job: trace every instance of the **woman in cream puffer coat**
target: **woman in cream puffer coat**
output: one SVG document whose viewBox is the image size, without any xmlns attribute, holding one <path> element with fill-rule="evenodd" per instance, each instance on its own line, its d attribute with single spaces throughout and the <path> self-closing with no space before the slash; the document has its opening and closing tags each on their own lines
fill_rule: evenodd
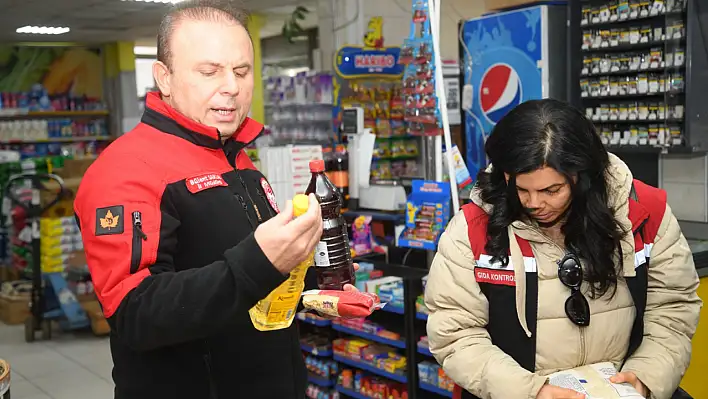
<svg viewBox="0 0 708 399">
<path fill-rule="evenodd" d="M 628 167 L 618 157 L 607 153 L 592 124 L 580 112 L 556 100 L 529 101 L 515 108 L 496 126 L 485 146 L 491 166 L 479 176 L 472 198 L 478 217 L 467 209 L 452 219 L 442 237 L 428 279 L 424 300 L 430 311 L 427 327 L 430 349 L 447 374 L 472 397 L 501 399 L 574 398 L 573 393 L 548 385 L 546 376 L 557 371 L 603 362 L 612 362 L 620 373 L 614 381 L 630 383 L 650 398 L 667 399 L 673 395 L 690 361 L 691 339 L 696 329 L 701 302 L 697 295 L 698 278 L 689 247 L 669 206 L 650 198 L 649 202 L 663 204 L 647 217 L 656 225 L 653 243 L 642 246 L 633 235 L 629 201 L 635 182 Z M 628 352 L 637 310 L 628 284 L 641 267 L 645 267 L 646 305 L 636 350 Z M 582 271 L 578 295 L 559 279 L 559 261 L 575 253 Z M 499 347 L 515 347 L 514 329 L 521 330 L 521 340 L 528 337 L 536 348 L 530 365 L 523 367 L 514 355 Z M 505 299 L 512 307 L 505 308 L 497 298 L 493 309 L 508 309 L 502 314 L 490 314 L 491 299 L 487 295 Z M 589 305 L 589 326 L 576 319 L 584 301 Z M 537 302 L 527 302 L 526 288 L 531 281 L 537 289 Z M 529 320 L 528 305 L 537 306 L 534 320 Z M 479 223 L 484 223 L 481 235 L 473 232 Z M 516 241 L 531 244 L 526 251 Z M 495 320 L 495 332 L 489 329 L 490 320 Z M 574 297 L 569 314 L 565 306 Z M 647 188 L 649 193 L 660 193 L 658 189 Z"/>
</svg>

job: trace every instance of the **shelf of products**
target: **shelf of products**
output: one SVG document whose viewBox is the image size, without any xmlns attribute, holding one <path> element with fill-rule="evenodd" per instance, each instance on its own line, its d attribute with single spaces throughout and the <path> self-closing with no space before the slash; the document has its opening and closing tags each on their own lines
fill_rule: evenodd
<svg viewBox="0 0 708 399">
<path fill-rule="evenodd" d="M 375 398 L 400 399 L 408 396 L 408 392 L 407 386 L 403 383 L 386 380 L 379 377 L 370 375 L 360 370 L 353 370 L 344 368 L 337 381 L 336 389 L 340 392 L 355 398 Z"/>
<path fill-rule="evenodd" d="M 371 364 L 363 362 L 359 360 L 352 359 L 348 357 L 342 356 L 335 354 L 334 357 L 335 360 L 350 366 L 354 367 L 394 380 L 402 383 L 406 383 L 407 379 L 403 374 L 396 374 L 388 372 Z"/>
<path fill-rule="evenodd" d="M 307 379 L 309 383 L 322 387 L 332 387 L 335 385 L 334 381 L 312 374 L 308 374 L 308 378 Z"/>
<path fill-rule="evenodd" d="M 581 53 L 583 58 L 580 74 L 580 100 L 585 109 L 586 116 L 595 123 L 605 145 L 616 150 L 630 149 L 634 147 L 651 147 L 648 152 L 659 151 L 652 148 L 682 147 L 686 144 L 684 116 L 685 103 L 687 51 L 686 0 L 656 0 L 650 1 L 622 0 L 608 1 L 601 2 L 587 2 L 582 5 L 580 26 L 582 30 L 582 42 Z"/>
<path fill-rule="evenodd" d="M 311 384 L 307 386 L 306 395 L 307 399 L 339 399 L 339 395 L 337 391 L 328 387 L 322 387 L 315 384 Z"/>
<path fill-rule="evenodd" d="M 359 393 L 350 389 L 345 388 L 339 385 L 336 388 L 337 392 L 341 393 L 355 399 L 371 399 L 371 398 L 361 393 Z"/>
<path fill-rule="evenodd" d="M 331 325 L 331 321 L 313 314 L 305 312 L 299 312 L 296 316 L 298 320 L 315 326 L 322 327 L 327 327 Z"/>
<path fill-rule="evenodd" d="M 452 397 L 452 392 L 455 384 L 445 373 L 442 368 L 438 364 L 428 361 L 424 361 L 418 364 L 418 369 L 419 383 L 421 388 L 427 391 L 436 393 L 448 397 Z"/>
<path fill-rule="evenodd" d="M 423 336 L 425 337 L 421 337 L 421 339 L 418 343 L 417 348 L 418 353 L 422 354 L 429 357 L 433 357 L 433 356 L 429 349 L 429 345 L 427 340 L 427 336 Z"/>
<path fill-rule="evenodd" d="M 317 356 L 327 357 L 332 356 L 333 352 L 332 352 L 331 348 L 326 348 L 312 346 L 301 343 L 301 349 L 306 352 L 311 354 Z"/>
<path fill-rule="evenodd" d="M 339 322 L 335 321 L 332 325 L 333 330 L 369 340 L 402 349 L 406 347 L 404 340 L 400 339 L 400 335 L 383 329 L 375 324 L 362 319 L 356 320 L 347 320 Z M 368 332 L 363 329 L 374 332 Z M 387 338 L 388 336 L 392 338 Z"/>
<path fill-rule="evenodd" d="M 339 364 L 331 359 L 309 355 L 305 357 L 305 362 L 308 373 L 308 381 L 323 387 L 330 387 L 334 385 L 334 378 L 336 378 L 339 373 Z"/>
<path fill-rule="evenodd" d="M 107 114 L 105 104 L 98 99 L 90 98 L 83 96 L 75 96 L 66 94 L 58 95 L 50 95 L 45 87 L 40 84 L 34 84 L 29 91 L 21 92 L 0 92 L 0 116 L 5 115 L 31 114 L 66 113 L 97 113 L 102 112 Z"/>
<path fill-rule="evenodd" d="M 293 77 L 289 76 L 270 77 L 265 81 L 266 99 L 266 129 L 264 137 L 258 139 L 258 145 L 264 146 L 268 145 L 301 144 L 328 144 L 334 140 L 334 131 L 332 117 L 334 87 L 332 75 L 327 73 L 311 72 L 302 72 Z"/>
<path fill-rule="evenodd" d="M 663 1 L 654 1 L 652 5 L 650 1 L 626 1 L 616 1 L 594 6 L 590 4 L 584 6 L 582 10 L 581 26 L 584 28 L 589 27 L 593 28 L 598 27 L 614 26 L 623 23 L 632 23 L 637 22 L 646 23 L 676 16 L 680 16 L 682 12 L 680 7 L 675 9 L 678 2 L 673 2 L 669 0 L 669 5 L 665 6 Z"/>
<path fill-rule="evenodd" d="M 318 356 L 306 355 L 309 360 L 308 370 L 315 375 L 312 385 L 321 384 L 326 385 L 328 381 L 318 380 L 317 376 L 332 375 L 322 371 L 313 372 L 312 365 L 326 365 L 330 360 L 338 364 L 339 371 L 334 389 L 343 396 L 357 398 L 419 398 L 450 397 L 444 372 L 439 378 L 420 380 L 418 364 L 422 362 L 435 362 L 430 353 L 423 350 L 423 341 L 418 345 L 421 331 L 425 330 L 424 320 L 427 310 L 422 303 L 422 291 L 427 281 L 425 271 L 394 265 L 376 263 L 372 264 L 364 263 L 357 273 L 357 287 L 360 291 L 375 293 L 385 302 L 397 312 L 378 312 L 365 319 L 336 320 L 330 323 L 332 333 L 326 334 L 324 329 L 312 327 L 313 318 L 298 315 L 298 320 L 307 320 L 300 326 L 305 332 L 300 344 L 305 344 L 304 351 L 310 354 L 312 346 L 318 348 Z M 331 340 L 332 358 L 325 357 L 326 341 L 338 336 L 343 337 Z M 383 326 L 399 326 L 403 323 L 403 332 L 399 333 L 386 330 Z M 404 303 L 411 303 L 410 310 L 415 312 L 412 316 Z M 330 366 L 317 366 L 318 370 L 335 368 Z"/>
</svg>

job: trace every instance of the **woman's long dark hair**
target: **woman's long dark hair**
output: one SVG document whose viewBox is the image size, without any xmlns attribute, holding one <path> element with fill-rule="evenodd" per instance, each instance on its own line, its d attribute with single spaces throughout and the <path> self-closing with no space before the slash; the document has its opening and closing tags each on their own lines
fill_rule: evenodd
<svg viewBox="0 0 708 399">
<path fill-rule="evenodd" d="M 517 175 L 534 171 L 546 166 L 552 168 L 565 176 L 571 187 L 572 199 L 562 231 L 565 237 L 565 246 L 579 255 L 583 261 L 584 279 L 590 283 L 592 297 L 599 297 L 616 287 L 617 277 L 616 260 L 621 258 L 621 241 L 624 233 L 608 204 L 608 189 L 605 174 L 609 164 L 609 156 L 592 123 L 580 112 L 568 104 L 556 100 L 546 99 L 525 102 L 515 108 L 498 123 L 486 142 L 485 150 L 492 166 L 491 172 L 483 171 L 479 172 L 477 185 L 481 193 L 481 200 L 494 206 L 488 222 L 486 251 L 495 261 L 508 262 L 509 240 L 507 230 L 509 224 L 524 217 L 524 210 L 518 196 L 515 180 Z M 505 178 L 505 173 L 510 176 L 508 184 Z"/>
</svg>

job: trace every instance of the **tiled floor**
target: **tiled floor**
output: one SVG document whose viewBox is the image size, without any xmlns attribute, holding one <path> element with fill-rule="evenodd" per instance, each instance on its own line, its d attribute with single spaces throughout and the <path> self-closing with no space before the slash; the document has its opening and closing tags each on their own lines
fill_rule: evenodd
<svg viewBox="0 0 708 399">
<path fill-rule="evenodd" d="M 24 331 L 22 326 L 8 326 L 0 323 L 0 357 L 9 362 L 11 369 L 11 391 L 12 399 L 113 399 L 113 383 L 111 377 L 112 362 L 110 354 L 108 337 L 94 337 L 91 333 L 72 334 L 56 332 L 51 341 L 39 341 L 29 344 L 24 341 Z"/>
</svg>

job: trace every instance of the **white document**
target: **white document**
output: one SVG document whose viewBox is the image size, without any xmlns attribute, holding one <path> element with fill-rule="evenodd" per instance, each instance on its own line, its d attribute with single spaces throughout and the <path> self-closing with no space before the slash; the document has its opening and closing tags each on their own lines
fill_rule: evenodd
<svg viewBox="0 0 708 399">
<path fill-rule="evenodd" d="M 586 395 L 587 399 L 645 399 L 642 395 L 635 390 L 630 384 L 615 384 L 610 382 L 610 378 L 618 372 L 611 362 L 604 362 L 580 367 L 555 373 L 549 376 L 549 384 L 574 390 Z"/>
</svg>

